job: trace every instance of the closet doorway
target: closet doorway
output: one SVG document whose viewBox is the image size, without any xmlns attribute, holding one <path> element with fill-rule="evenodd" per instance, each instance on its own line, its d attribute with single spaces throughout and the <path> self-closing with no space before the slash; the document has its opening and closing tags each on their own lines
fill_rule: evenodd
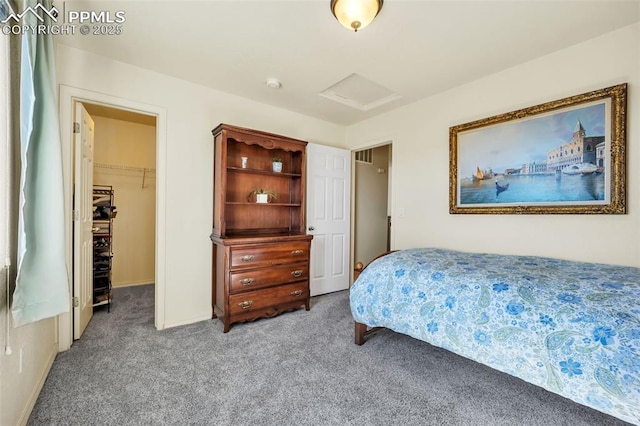
<svg viewBox="0 0 640 426">
<path fill-rule="evenodd" d="M 107 106 L 82 102 L 94 124 L 93 163 L 93 188 L 112 190 L 114 212 L 111 222 L 111 249 L 113 254 L 110 273 L 112 289 L 142 285 L 155 285 L 156 207 L 156 136 L 157 128 L 156 117 Z M 111 304 L 94 300 L 94 309 L 117 309 L 117 302 L 111 290 Z"/>
<path fill-rule="evenodd" d="M 388 143 L 383 145 L 356 151 L 354 153 L 354 225 L 354 265 L 358 262 L 363 262 L 365 266 L 378 255 L 390 250 L 391 244 L 391 191 L 392 145 Z"/>
</svg>

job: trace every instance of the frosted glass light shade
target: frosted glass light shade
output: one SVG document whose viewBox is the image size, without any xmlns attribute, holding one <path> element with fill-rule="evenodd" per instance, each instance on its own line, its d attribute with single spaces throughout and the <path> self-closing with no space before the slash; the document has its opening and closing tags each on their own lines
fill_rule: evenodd
<svg viewBox="0 0 640 426">
<path fill-rule="evenodd" d="M 383 0 L 331 0 L 331 10 L 336 18 L 345 28 L 356 31 L 369 25 L 377 15 L 381 9 L 383 4 Z"/>
</svg>

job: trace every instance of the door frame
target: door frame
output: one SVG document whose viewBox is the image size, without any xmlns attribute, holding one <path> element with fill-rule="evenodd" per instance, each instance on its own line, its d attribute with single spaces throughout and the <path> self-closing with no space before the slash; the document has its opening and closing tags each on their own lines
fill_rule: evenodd
<svg viewBox="0 0 640 426">
<path fill-rule="evenodd" d="M 61 84 L 60 89 L 59 104 L 64 193 L 65 217 L 66 253 L 67 271 L 73 271 L 73 240 L 72 236 L 73 226 L 72 210 L 73 202 L 73 127 L 75 102 L 95 104 L 156 117 L 156 203 L 155 210 L 156 214 L 155 281 L 155 314 L 154 325 L 157 330 L 165 329 L 166 261 L 166 190 L 167 112 L 165 108 L 88 90 L 82 89 Z M 73 306 L 69 312 L 58 315 L 58 351 L 68 350 L 73 342 Z M 70 294 L 73 294 L 73 272 L 70 276 Z"/>
</svg>

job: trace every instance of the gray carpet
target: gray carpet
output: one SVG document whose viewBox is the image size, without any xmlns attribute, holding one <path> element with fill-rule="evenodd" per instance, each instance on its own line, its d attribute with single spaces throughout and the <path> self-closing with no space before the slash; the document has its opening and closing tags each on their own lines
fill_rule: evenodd
<svg viewBox="0 0 640 426">
<path fill-rule="evenodd" d="M 157 332 L 153 326 L 153 286 L 116 289 L 111 313 L 101 310 L 96 312 L 83 337 L 68 351 L 58 355 L 29 420 L 28 425 L 396 425 L 621 425 L 625 423 L 504 374 L 414 339 L 388 331 L 381 331 L 360 347 L 353 344 L 353 327 L 346 291 L 313 298 L 311 311 L 298 310 L 275 318 L 232 326 L 231 331 L 223 335 L 220 320 L 207 321 Z"/>
</svg>

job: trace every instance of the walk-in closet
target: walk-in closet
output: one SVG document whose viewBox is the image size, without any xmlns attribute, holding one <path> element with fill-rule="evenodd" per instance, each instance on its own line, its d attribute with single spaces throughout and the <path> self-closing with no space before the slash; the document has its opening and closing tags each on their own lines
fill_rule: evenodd
<svg viewBox="0 0 640 426">
<path fill-rule="evenodd" d="M 156 147 L 156 125 L 154 117 L 118 109 L 89 104 L 84 104 L 93 120 L 95 128 L 93 164 L 93 187 L 103 188 L 107 187 L 111 189 L 113 209 L 118 213 L 111 221 L 111 283 L 113 288 L 150 284 L 155 284 L 155 231 L 156 175 L 155 171 Z M 117 300 L 113 300 L 111 309 L 117 308 Z"/>
</svg>

